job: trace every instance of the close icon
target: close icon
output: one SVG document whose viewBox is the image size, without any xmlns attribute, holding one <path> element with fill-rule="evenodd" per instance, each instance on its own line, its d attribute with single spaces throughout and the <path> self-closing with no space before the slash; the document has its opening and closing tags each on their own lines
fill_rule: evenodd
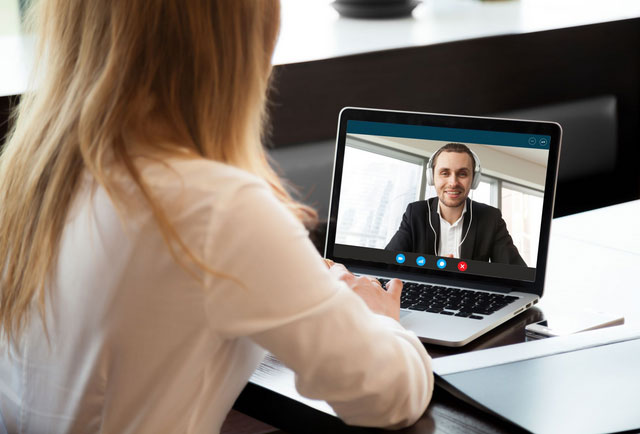
<svg viewBox="0 0 640 434">
<path fill-rule="evenodd" d="M 463 261 L 462 261 L 458 263 L 458 270 L 461 271 L 466 271 L 467 269 L 467 263 Z"/>
</svg>

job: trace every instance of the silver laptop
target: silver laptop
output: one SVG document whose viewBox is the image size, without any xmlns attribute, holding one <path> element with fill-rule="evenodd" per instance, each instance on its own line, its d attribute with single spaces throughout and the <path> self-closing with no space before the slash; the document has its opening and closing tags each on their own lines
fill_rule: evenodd
<svg viewBox="0 0 640 434">
<path fill-rule="evenodd" d="M 404 281 L 400 322 L 418 335 L 423 342 L 447 346 L 462 346 L 532 306 L 542 298 L 562 132 L 557 123 L 356 108 L 345 108 L 340 112 L 325 257 L 344 264 L 354 273 L 377 277 L 384 283 L 393 277 Z"/>
</svg>

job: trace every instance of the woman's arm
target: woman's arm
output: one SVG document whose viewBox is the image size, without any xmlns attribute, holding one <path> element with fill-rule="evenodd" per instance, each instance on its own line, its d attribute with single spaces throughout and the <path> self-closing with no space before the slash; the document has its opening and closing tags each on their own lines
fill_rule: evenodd
<svg viewBox="0 0 640 434">
<path fill-rule="evenodd" d="M 424 411 L 432 395 L 433 379 L 429 356 L 415 334 L 406 330 L 394 319 L 373 312 L 356 292 L 371 292 L 362 279 L 355 293 L 344 281 L 351 278 L 329 270 L 309 240 L 305 229 L 273 196 L 264 186 L 249 186 L 238 191 L 226 207 L 223 215 L 214 216 L 209 241 L 215 248 L 207 259 L 213 268 L 232 275 L 242 283 L 242 287 L 233 281 L 213 277 L 209 283 L 211 295 L 207 304 L 212 328 L 229 338 L 247 336 L 271 352 L 296 373 L 296 386 L 300 393 L 310 398 L 326 400 L 345 422 L 358 425 L 393 427 L 405 426 L 416 421 Z M 390 305 L 381 298 L 374 302 L 368 293 L 369 301 L 384 311 Z M 377 295 L 395 298 L 399 297 L 398 281 L 390 292 Z"/>
</svg>

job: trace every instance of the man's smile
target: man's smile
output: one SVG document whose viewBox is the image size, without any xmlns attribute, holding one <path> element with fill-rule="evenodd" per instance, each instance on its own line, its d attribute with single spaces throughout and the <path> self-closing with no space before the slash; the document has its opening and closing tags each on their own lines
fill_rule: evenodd
<svg viewBox="0 0 640 434">
<path fill-rule="evenodd" d="M 455 189 L 453 190 L 445 190 L 445 194 L 452 197 L 452 198 L 456 198 L 460 196 L 462 194 L 462 190 Z"/>
</svg>

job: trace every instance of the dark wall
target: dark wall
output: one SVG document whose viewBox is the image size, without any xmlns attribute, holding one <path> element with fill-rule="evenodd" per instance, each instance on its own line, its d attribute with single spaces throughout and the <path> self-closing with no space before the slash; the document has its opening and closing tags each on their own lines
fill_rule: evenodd
<svg viewBox="0 0 640 434">
<path fill-rule="evenodd" d="M 0 146 L 5 143 L 6 138 L 9 128 L 9 119 L 12 109 L 19 100 L 19 96 L 5 96 L 0 98 Z"/>
</svg>

